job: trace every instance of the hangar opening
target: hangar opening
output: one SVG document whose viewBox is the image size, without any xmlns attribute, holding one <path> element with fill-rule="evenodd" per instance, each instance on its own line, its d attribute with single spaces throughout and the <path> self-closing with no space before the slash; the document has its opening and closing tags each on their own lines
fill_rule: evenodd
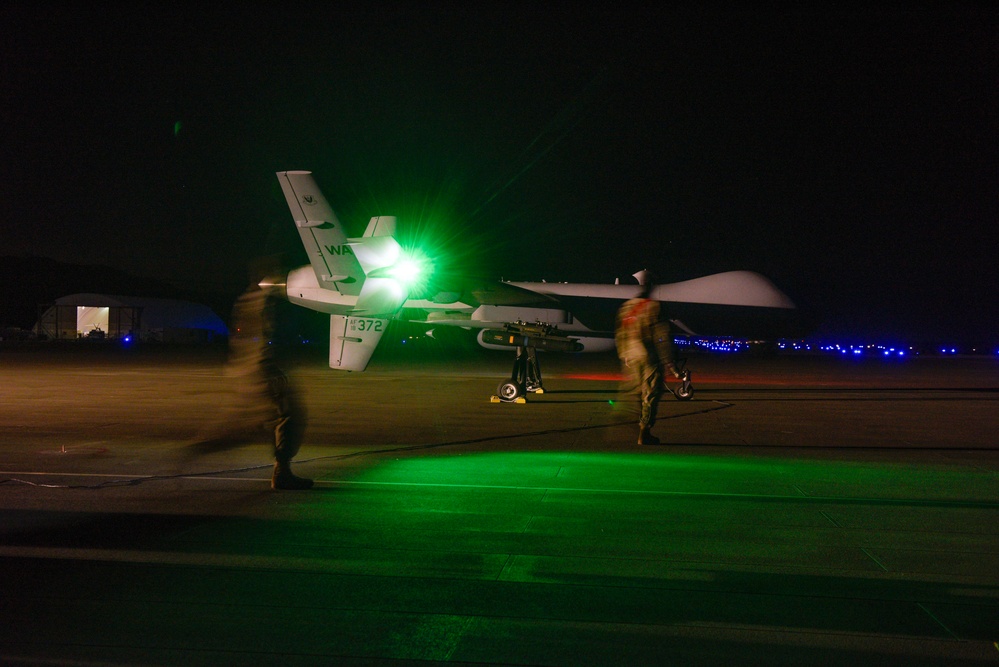
<svg viewBox="0 0 999 667">
<path fill-rule="evenodd" d="M 77 337 L 101 339 L 109 338 L 114 339 L 125 337 L 131 332 L 139 331 L 140 311 L 133 307 L 111 306 L 76 306 L 76 324 L 75 328 Z M 68 306 L 71 315 L 73 306 Z"/>
</svg>

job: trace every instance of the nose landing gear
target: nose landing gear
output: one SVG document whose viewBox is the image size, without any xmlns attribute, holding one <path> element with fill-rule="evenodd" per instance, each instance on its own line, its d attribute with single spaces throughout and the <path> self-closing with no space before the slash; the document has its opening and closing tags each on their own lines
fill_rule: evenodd
<svg viewBox="0 0 999 667">
<path fill-rule="evenodd" d="M 691 382 L 691 372 L 685 368 L 685 360 L 681 359 L 677 361 L 677 367 L 681 374 L 680 383 L 675 389 L 666 384 L 666 389 L 678 400 L 684 401 L 692 399 L 694 394 L 694 389 Z"/>
</svg>

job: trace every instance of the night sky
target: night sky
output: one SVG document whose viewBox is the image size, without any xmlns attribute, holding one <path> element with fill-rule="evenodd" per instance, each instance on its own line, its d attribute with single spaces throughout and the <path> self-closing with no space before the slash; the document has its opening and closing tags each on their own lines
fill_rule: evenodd
<svg viewBox="0 0 999 667">
<path fill-rule="evenodd" d="M 648 267 L 670 281 L 736 268 L 761 271 L 818 318 L 817 333 L 905 340 L 995 341 L 999 336 L 999 11 L 986 3 L 931 3 L 825 12 L 719 3 L 702 10 L 597 9 L 597 4 L 553 3 L 540 13 L 521 2 L 450 11 L 433 4 L 366 4 L 364 11 L 331 4 L 261 3 L 231 13 L 199 9 L 197 3 L 73 6 L 41 3 L 0 10 L 5 36 L 0 45 L 0 87 L 3 91 L 0 178 L 1 255 L 45 257 L 71 263 L 108 265 L 191 289 L 226 292 L 243 285 L 247 259 L 278 252 L 306 261 L 273 172 L 288 169 L 311 169 L 340 218 L 359 235 L 370 215 L 398 215 L 401 238 L 439 254 L 440 275 L 606 282 Z"/>
</svg>

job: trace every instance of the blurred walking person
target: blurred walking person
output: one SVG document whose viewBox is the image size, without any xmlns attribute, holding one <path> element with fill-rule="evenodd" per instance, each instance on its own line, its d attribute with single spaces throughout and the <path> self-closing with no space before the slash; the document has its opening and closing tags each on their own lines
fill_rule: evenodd
<svg viewBox="0 0 999 667">
<path fill-rule="evenodd" d="M 306 423 L 306 414 L 295 388 L 277 362 L 272 341 L 274 330 L 274 303 L 280 289 L 267 276 L 272 275 L 257 266 L 247 288 L 236 301 L 232 311 L 229 336 L 229 357 L 225 370 L 226 380 L 234 396 L 234 405 L 222 412 L 224 417 L 207 430 L 208 436 L 197 439 L 193 446 L 198 451 L 212 451 L 247 442 L 260 437 L 261 429 L 272 439 L 274 462 L 271 488 L 283 490 L 303 490 L 313 487 L 313 480 L 294 475 L 290 464 L 301 445 Z"/>
<path fill-rule="evenodd" d="M 653 284 L 647 277 L 638 296 L 623 303 L 617 314 L 615 336 L 618 356 L 629 373 L 639 395 L 640 407 L 639 432 L 637 441 L 638 445 L 658 445 L 662 442 L 650 432 L 656 420 L 659 401 L 665 391 L 664 374 L 668 372 L 678 379 L 683 378 L 675 363 L 671 330 L 660 303 L 650 298 Z"/>
</svg>

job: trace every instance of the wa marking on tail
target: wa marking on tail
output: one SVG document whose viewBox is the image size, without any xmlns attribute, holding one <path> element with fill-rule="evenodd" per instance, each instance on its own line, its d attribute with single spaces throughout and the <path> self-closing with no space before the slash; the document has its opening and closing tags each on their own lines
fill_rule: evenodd
<svg viewBox="0 0 999 667">
<path fill-rule="evenodd" d="M 349 245 L 344 244 L 338 246 L 330 245 L 324 246 L 328 253 L 338 255 L 352 255 L 354 254 Z"/>
</svg>

